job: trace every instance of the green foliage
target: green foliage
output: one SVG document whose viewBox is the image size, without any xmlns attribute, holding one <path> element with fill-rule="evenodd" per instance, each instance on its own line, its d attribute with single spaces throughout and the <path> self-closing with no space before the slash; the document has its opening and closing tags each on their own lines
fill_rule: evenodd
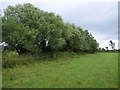
<svg viewBox="0 0 120 90">
<path fill-rule="evenodd" d="M 82 51 L 89 52 L 93 52 L 97 51 L 97 47 L 99 46 L 97 42 L 94 38 L 88 31 L 89 30 L 84 30 L 79 27 L 75 26 L 74 24 L 70 24 L 68 23 L 67 25 L 69 28 L 68 34 L 69 32 L 68 38 L 67 36 L 66 34 L 67 39 L 66 37 L 65 40 L 66 38 L 66 44 L 67 42 L 66 47 L 66 48 L 71 50 L 72 51 Z"/>
<path fill-rule="evenodd" d="M 68 23 L 64 23 L 62 19 L 59 15 L 55 15 L 54 13 L 49 13 L 41 10 L 33 6 L 32 4 L 28 3 L 21 5 L 21 4 L 14 6 L 8 6 L 4 11 L 4 16 L 2 17 L 3 25 L 3 41 L 7 42 L 10 45 L 15 48 L 16 51 L 20 54 L 29 53 L 27 52 L 34 54 L 49 52 L 50 53 L 55 53 L 61 51 L 59 50 L 64 50 L 64 51 L 68 50 L 75 51 L 87 51 L 94 52 L 97 50 L 98 44 L 97 42 L 87 30 L 84 30 L 79 27 L 78 27 L 73 24 Z"/>
<path fill-rule="evenodd" d="M 115 42 L 114 44 L 112 40 L 110 40 L 110 44 L 109 45 L 111 46 L 112 50 L 115 50 Z"/>
</svg>

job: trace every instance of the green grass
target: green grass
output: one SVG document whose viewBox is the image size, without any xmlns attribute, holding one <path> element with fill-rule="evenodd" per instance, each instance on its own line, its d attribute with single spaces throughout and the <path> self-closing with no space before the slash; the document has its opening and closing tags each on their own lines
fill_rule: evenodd
<svg viewBox="0 0 120 90">
<path fill-rule="evenodd" d="M 97 54 L 79 55 L 75 55 L 68 57 L 69 55 L 57 58 L 54 60 L 49 61 L 49 60 L 30 63 L 26 65 L 18 65 L 13 68 L 3 68 L 3 88 L 11 88 L 9 87 L 16 88 L 28 88 L 26 87 L 33 88 L 117 88 L 118 86 L 118 54 L 116 53 L 95 53 Z"/>
</svg>

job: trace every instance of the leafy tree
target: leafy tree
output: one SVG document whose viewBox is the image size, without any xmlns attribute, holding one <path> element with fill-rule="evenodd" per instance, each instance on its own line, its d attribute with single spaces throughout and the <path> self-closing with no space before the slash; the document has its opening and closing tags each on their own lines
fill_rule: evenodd
<svg viewBox="0 0 120 90">
<path fill-rule="evenodd" d="M 97 48 L 99 45 L 92 35 L 92 34 L 89 33 L 88 30 L 83 31 L 83 35 L 82 33 L 83 37 L 83 42 L 82 40 L 83 44 L 83 49 L 81 50 L 88 52 L 94 52 L 98 49 Z"/>
<path fill-rule="evenodd" d="M 108 47 L 104 47 L 106 48 L 107 51 L 108 49 Z"/>
<path fill-rule="evenodd" d="M 100 47 L 98 47 L 98 51 L 102 51 L 102 48 Z"/>
<path fill-rule="evenodd" d="M 4 9 L 3 26 L 3 40 L 7 42 L 15 48 L 19 54 L 25 53 L 27 51 L 33 52 L 36 51 L 45 51 L 46 46 L 46 42 L 48 42 L 49 49 L 56 50 L 62 47 L 62 46 L 65 42 L 64 38 L 60 37 L 62 36 L 62 30 L 63 22 L 61 18 L 57 15 L 56 17 L 54 14 L 54 13 L 43 12 L 43 11 L 35 7 L 31 4 L 27 3 L 29 4 L 18 5 L 14 6 L 8 6 L 8 7 L 5 11 Z"/>
<path fill-rule="evenodd" d="M 104 47 L 103 49 L 102 47 L 102 51 L 105 51 Z"/>
<path fill-rule="evenodd" d="M 34 48 L 36 48 L 34 44 L 35 42 L 34 43 L 36 33 L 34 29 L 30 29 L 29 27 L 24 25 L 25 24 L 20 23 L 18 24 L 14 19 L 10 18 L 6 20 L 5 19 L 3 26 L 3 41 L 7 42 L 8 43 L 16 49 L 19 54 L 22 54 L 28 51 L 29 51 L 33 52 L 31 51 L 36 49 Z"/>
<path fill-rule="evenodd" d="M 112 40 L 110 40 L 110 44 L 109 45 L 111 46 L 112 50 L 115 50 L 115 42 L 114 44 Z"/>
<path fill-rule="evenodd" d="M 60 16 L 53 13 L 50 13 L 43 11 L 29 3 L 25 4 L 19 4 L 15 6 L 8 6 L 4 11 L 4 16 L 2 17 L 3 25 L 2 24 L 3 32 L 3 40 L 16 49 L 16 50 L 19 54 L 23 54 L 29 52 L 33 54 L 40 53 L 47 53 L 45 52 L 51 53 L 55 53 L 61 51 L 59 50 L 67 51 L 65 50 L 75 51 L 79 51 L 94 52 L 97 50 L 98 44 L 97 42 L 92 35 L 92 34 L 89 33 L 88 30 L 84 30 L 81 28 L 76 26 L 76 25 L 68 23 L 64 23 L 61 17 Z"/>
</svg>

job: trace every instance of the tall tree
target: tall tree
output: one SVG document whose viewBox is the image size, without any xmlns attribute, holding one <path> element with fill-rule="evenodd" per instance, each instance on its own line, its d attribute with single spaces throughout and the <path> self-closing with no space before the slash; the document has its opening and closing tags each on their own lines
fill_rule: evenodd
<svg viewBox="0 0 120 90">
<path fill-rule="evenodd" d="M 115 50 L 115 42 L 114 44 L 112 40 L 110 40 L 110 44 L 109 45 L 111 46 L 112 50 Z"/>
<path fill-rule="evenodd" d="M 46 42 L 48 42 L 48 45 L 47 45 L 50 49 L 52 51 L 60 49 L 65 43 L 64 37 L 63 39 L 62 36 L 62 31 L 64 23 L 63 22 L 60 16 L 56 15 L 53 13 L 51 13 L 45 12 L 35 7 L 31 4 L 27 3 L 22 5 L 21 4 L 14 6 L 8 6 L 7 9 L 4 10 L 4 15 L 2 19 L 3 21 L 3 40 L 10 44 L 11 45 L 16 49 L 19 54 L 25 53 L 26 51 L 35 52 L 44 52 L 46 49 Z"/>
<path fill-rule="evenodd" d="M 106 48 L 107 51 L 108 49 L 108 47 L 104 47 Z"/>
<path fill-rule="evenodd" d="M 61 50 L 81 51 L 87 51 L 94 52 L 97 50 L 98 44 L 97 42 L 92 35 L 92 34 L 89 33 L 88 30 L 84 30 L 81 28 L 76 26 L 76 25 L 68 23 L 64 23 L 61 17 L 60 16 L 53 13 L 49 13 L 39 9 L 29 3 L 25 4 L 19 4 L 15 6 L 8 6 L 4 11 L 4 15 L 2 18 L 3 26 L 2 24 L 3 36 L 3 40 L 16 49 L 16 50 L 19 54 L 23 54 L 27 52 L 34 53 L 32 54 L 38 53 L 42 53 L 47 52 L 51 53 L 52 52 L 57 52 Z"/>
</svg>

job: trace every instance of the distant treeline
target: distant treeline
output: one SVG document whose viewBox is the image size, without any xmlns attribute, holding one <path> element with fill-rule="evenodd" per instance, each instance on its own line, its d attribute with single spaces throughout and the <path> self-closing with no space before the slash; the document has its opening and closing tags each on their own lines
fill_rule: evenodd
<svg viewBox="0 0 120 90">
<path fill-rule="evenodd" d="M 81 28 L 73 24 L 63 22 L 62 18 L 54 13 L 43 11 L 29 3 L 25 3 L 27 4 L 19 4 L 15 6 L 9 6 L 4 10 L 4 14 L 2 17 L 2 31 L 3 41 L 9 44 L 9 45 L 12 50 L 16 50 L 18 54 L 31 53 L 31 54 L 50 53 L 55 53 L 60 51 L 81 52 L 90 52 L 92 53 L 96 51 L 99 45 L 92 35 L 87 31 L 89 30 L 84 30 Z"/>
<path fill-rule="evenodd" d="M 108 50 L 107 50 L 103 48 L 99 48 L 98 51 L 99 52 L 120 52 L 120 49 Z"/>
</svg>

